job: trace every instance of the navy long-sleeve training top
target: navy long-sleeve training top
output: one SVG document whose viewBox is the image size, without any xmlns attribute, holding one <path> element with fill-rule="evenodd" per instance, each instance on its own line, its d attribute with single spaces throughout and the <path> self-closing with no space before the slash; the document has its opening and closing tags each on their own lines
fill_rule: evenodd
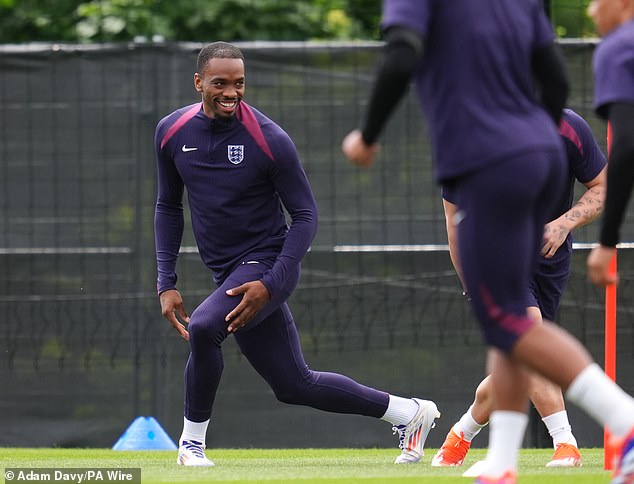
<svg viewBox="0 0 634 484">
<path fill-rule="evenodd" d="M 285 131 L 274 122 L 242 100 L 235 116 L 227 119 L 210 118 L 204 114 L 201 103 L 180 108 L 162 119 L 157 125 L 155 139 L 158 170 L 158 190 L 155 214 L 155 237 L 158 272 L 157 289 L 159 293 L 176 287 L 176 263 L 181 244 L 184 224 L 182 198 L 186 187 L 191 214 L 193 231 L 201 258 L 212 271 L 216 282 L 221 283 L 238 264 L 251 260 L 271 259 L 275 261 L 271 269 L 264 274 L 262 281 L 273 297 L 307 252 L 317 230 L 317 210 L 312 191 L 293 142 Z M 291 221 L 289 226 L 283 207 L 288 211 Z"/>
</svg>

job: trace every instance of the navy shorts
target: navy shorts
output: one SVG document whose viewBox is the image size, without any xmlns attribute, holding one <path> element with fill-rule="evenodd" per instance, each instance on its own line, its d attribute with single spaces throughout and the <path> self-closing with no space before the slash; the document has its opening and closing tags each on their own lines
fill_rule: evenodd
<svg viewBox="0 0 634 484">
<path fill-rule="evenodd" d="M 543 236 L 543 228 L 550 215 L 550 208 L 555 202 L 554 194 L 563 189 L 566 165 L 563 150 L 553 150 L 525 153 L 499 162 L 446 183 L 459 208 L 458 225 L 458 246 L 464 281 L 471 298 L 472 309 L 481 327 L 486 344 L 507 352 L 511 351 L 516 341 L 534 324 L 526 314 L 527 298 L 527 281 L 532 279 L 537 264 Z"/>
<path fill-rule="evenodd" d="M 551 321 L 556 321 L 560 302 L 569 278 L 571 260 L 569 254 L 566 252 L 563 257 L 559 257 L 559 260 L 545 259 L 541 257 L 533 277 L 528 285 L 529 291 L 527 305 L 536 306 L 540 309 L 543 319 Z M 560 251 L 564 249 L 563 246 Z"/>
</svg>

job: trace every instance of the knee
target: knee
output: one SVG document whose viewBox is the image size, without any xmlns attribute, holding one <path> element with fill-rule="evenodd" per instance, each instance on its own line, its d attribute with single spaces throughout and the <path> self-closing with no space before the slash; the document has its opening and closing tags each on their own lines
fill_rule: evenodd
<svg viewBox="0 0 634 484">
<path fill-rule="evenodd" d="M 475 403 L 482 406 L 490 406 L 492 401 L 491 384 L 491 377 L 487 376 L 477 387 L 475 393 Z"/>
<path fill-rule="evenodd" d="M 228 335 L 226 323 L 223 318 L 215 317 L 202 317 L 194 313 L 191 317 L 187 329 L 189 333 L 190 344 L 195 344 L 199 342 L 211 343 L 218 346 L 225 340 Z"/>
<path fill-rule="evenodd" d="M 311 394 L 311 387 L 314 388 L 312 377 L 306 380 L 296 381 L 284 381 L 272 384 L 271 386 L 277 400 L 283 403 L 297 405 L 304 405 L 309 404 L 309 397 Z"/>
</svg>

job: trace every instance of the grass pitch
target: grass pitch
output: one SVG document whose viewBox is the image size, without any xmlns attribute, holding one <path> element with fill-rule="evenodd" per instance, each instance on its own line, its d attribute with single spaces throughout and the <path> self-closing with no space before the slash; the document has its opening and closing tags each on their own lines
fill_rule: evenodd
<svg viewBox="0 0 634 484">
<path fill-rule="evenodd" d="M 432 468 L 429 463 L 436 449 L 427 449 L 422 463 L 407 465 L 396 465 L 392 463 L 397 451 L 392 449 L 208 449 L 207 454 L 217 466 L 209 468 L 184 468 L 175 464 L 176 451 L 115 451 L 107 449 L 40 449 L 0 448 L 0 461 L 4 468 L 21 468 L 26 470 L 41 468 L 141 468 L 141 484 L 168 483 L 207 483 L 211 482 L 331 484 L 352 483 L 470 483 L 474 480 L 460 476 L 471 464 L 485 457 L 486 449 L 472 449 L 462 468 Z M 532 484 L 609 483 L 611 473 L 603 469 L 603 449 L 582 449 L 583 467 L 572 469 L 550 469 L 545 467 L 552 454 L 551 449 L 522 449 L 519 462 L 520 484 Z M 4 480 L 6 484 L 20 482 Z"/>
</svg>

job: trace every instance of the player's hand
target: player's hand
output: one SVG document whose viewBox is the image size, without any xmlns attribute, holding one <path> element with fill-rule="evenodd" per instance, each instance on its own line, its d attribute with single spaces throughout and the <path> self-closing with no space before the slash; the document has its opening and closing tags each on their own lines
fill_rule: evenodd
<svg viewBox="0 0 634 484">
<path fill-rule="evenodd" d="M 184 340 L 189 341 L 189 335 L 184 325 L 180 321 L 189 324 L 190 319 L 185 309 L 181 295 L 178 290 L 173 289 L 162 292 L 159 297 L 160 297 L 161 310 L 164 317 L 169 321 L 172 326 L 180 335 Z"/>
<path fill-rule="evenodd" d="M 243 295 L 242 299 L 236 307 L 226 316 L 225 321 L 229 322 L 227 329 L 230 333 L 236 332 L 250 321 L 266 304 L 270 299 L 269 291 L 261 281 L 251 281 L 234 288 L 228 289 L 225 293 L 230 296 L 236 296 Z"/>
<path fill-rule="evenodd" d="M 565 224 L 554 221 L 544 225 L 543 244 L 540 252 L 543 257 L 548 258 L 552 258 L 556 252 L 564 243 L 570 231 Z"/>
<path fill-rule="evenodd" d="M 615 253 L 616 249 L 617 248 L 600 245 L 592 249 L 587 260 L 588 275 L 590 280 L 596 285 L 601 286 L 606 286 L 610 284 L 618 284 L 618 274 L 609 274 L 609 264 Z"/>
<path fill-rule="evenodd" d="M 362 140 L 361 130 L 353 130 L 343 140 L 341 148 L 344 155 L 356 165 L 362 167 L 369 167 L 373 162 L 376 155 L 380 150 L 380 146 L 376 143 L 368 145 Z"/>
</svg>

